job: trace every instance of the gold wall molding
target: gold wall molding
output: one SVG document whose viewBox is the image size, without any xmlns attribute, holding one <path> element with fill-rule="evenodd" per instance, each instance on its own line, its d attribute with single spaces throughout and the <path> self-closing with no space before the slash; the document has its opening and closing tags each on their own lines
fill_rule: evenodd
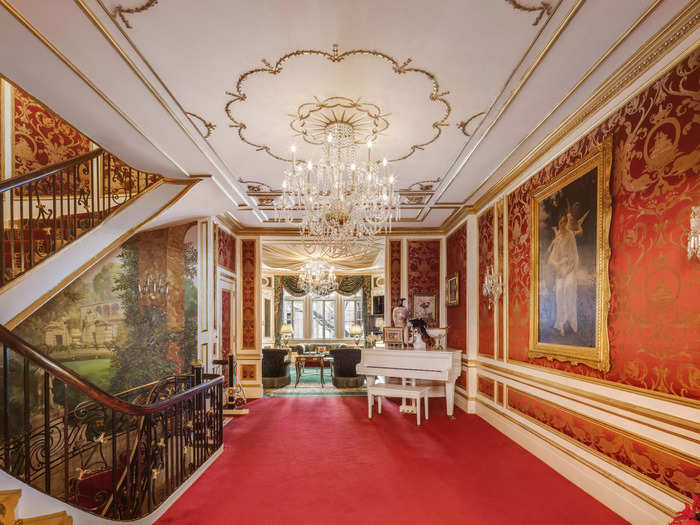
<svg viewBox="0 0 700 525">
<path fill-rule="evenodd" d="M 171 207 L 188 193 L 200 180 L 191 181 L 181 191 L 148 217 L 122 234 L 115 240 L 72 272 L 55 286 L 29 305 L 4 325 L 11 331 L 38 309 L 105 256 L 116 248 L 137 232 L 150 221 Z M 122 205 L 115 216 L 121 213 L 133 203 L 160 186 L 169 183 L 162 179 L 145 190 L 138 196 Z M 102 222 L 91 231 L 96 231 L 106 222 Z M 14 281 L 19 282 L 19 279 Z"/>
<path fill-rule="evenodd" d="M 633 414 L 651 419 L 657 422 L 673 426 L 696 433 L 700 432 L 700 424 L 693 421 L 673 416 L 673 415 L 642 407 L 638 405 L 621 401 L 614 398 L 585 391 L 508 369 L 488 364 L 482 363 L 483 369 L 501 378 L 506 379 L 544 391 L 549 393 L 629 420 L 673 435 L 700 445 L 700 441 L 696 438 L 675 432 L 626 415 L 613 411 L 608 408 L 595 405 L 589 402 L 595 402 L 629 412 Z M 589 401 L 583 400 L 570 396 L 577 396 Z"/>
<path fill-rule="evenodd" d="M 512 169 L 499 180 L 471 205 L 466 204 L 479 192 L 483 184 L 464 200 L 465 208 L 470 207 L 474 210 L 479 210 L 484 207 L 529 169 L 532 165 L 583 122 L 633 83 L 669 53 L 677 43 L 682 40 L 700 25 L 700 2 L 693 0 L 641 47 L 600 85 L 577 110 L 568 117 L 536 146 Z M 665 67 L 631 94 L 615 108 L 611 109 L 606 116 L 611 115 L 623 107 L 639 93 L 645 90 L 674 67 L 697 48 L 700 44 L 695 42 L 669 65 Z"/>
<path fill-rule="evenodd" d="M 189 119 L 197 129 L 201 136 L 205 139 L 209 138 L 216 127 L 216 125 L 207 120 L 200 116 L 194 113 L 185 111 L 184 114 L 191 118 Z M 203 132 L 200 128 L 200 124 L 205 127 Z M 192 119 L 196 119 L 193 121 Z"/>
<path fill-rule="evenodd" d="M 624 429 L 603 421 L 580 413 L 531 393 L 522 391 L 509 385 L 508 389 L 541 402 L 555 409 L 569 414 L 593 424 L 598 425 L 612 432 L 640 442 L 647 446 L 664 452 L 692 464 L 697 464 L 697 458 L 640 435 L 632 433 Z M 512 407 L 507 408 L 549 429 L 558 435 L 566 437 L 588 450 L 594 451 L 607 458 L 608 462 L 624 467 L 641 479 L 670 496 L 690 502 L 689 498 L 674 489 L 655 480 L 624 464 L 619 462 L 597 450 L 586 445 L 582 442 L 570 437 L 556 429 Z"/>
<path fill-rule="evenodd" d="M 536 438 L 548 444 L 626 490 L 655 508 L 671 517 L 675 517 L 676 511 L 655 500 L 637 489 L 621 480 L 613 474 L 603 469 L 542 434 L 533 428 L 519 421 L 508 413 L 510 409 L 486 402 L 480 398 L 476 398 L 477 402 L 492 412 L 532 434 Z M 586 447 L 579 442 L 557 431 L 526 415 L 518 412 L 520 416 L 542 429 L 553 433 L 570 443 L 594 455 L 614 467 L 620 469 L 645 482 L 654 481 L 631 468 L 616 462 L 607 456 L 593 449 Z M 686 502 L 682 495 L 675 493 L 670 495 L 682 502 Z M 506 401 L 508 390 L 506 388 Z"/>
<path fill-rule="evenodd" d="M 409 66 L 413 59 L 409 58 L 402 62 L 392 56 L 373 49 L 356 49 L 340 52 L 337 44 L 333 44 L 331 52 L 314 49 L 298 49 L 287 53 L 276 60 L 274 64 L 266 59 L 262 59 L 263 67 L 259 67 L 248 70 L 239 76 L 234 89 L 225 93 L 232 98 L 225 104 L 225 113 L 232 123 L 228 126 L 236 130 L 241 141 L 253 147 L 258 151 L 263 151 L 272 157 L 290 163 L 292 159 L 273 152 L 270 145 L 254 143 L 245 136 L 246 124 L 233 115 L 233 105 L 247 100 L 247 95 L 243 88 L 246 81 L 250 76 L 262 73 L 272 75 L 277 75 L 281 73 L 285 64 L 296 57 L 305 56 L 317 56 L 334 63 L 341 63 L 347 58 L 355 56 L 369 56 L 382 59 L 389 63 L 394 73 L 398 75 L 413 73 L 424 76 L 431 82 L 432 88 L 427 97 L 429 102 L 443 105 L 443 114 L 440 119 L 432 123 L 433 137 L 422 143 L 412 145 L 408 153 L 402 156 L 390 159 L 390 163 L 408 158 L 418 150 L 422 150 L 441 136 L 442 128 L 448 125 L 447 120 L 451 112 L 451 106 L 446 97 L 450 91 L 443 91 L 435 75 L 427 70 Z"/>
<path fill-rule="evenodd" d="M 147 0 L 143 3 L 133 8 L 125 8 L 120 4 L 115 7 L 110 14 L 114 20 L 120 19 L 126 28 L 132 29 L 132 26 L 127 19 L 125 15 L 128 14 L 137 14 L 148 10 L 157 5 L 158 0 Z"/>
<path fill-rule="evenodd" d="M 507 3 L 511 5 L 514 9 L 522 11 L 531 12 L 538 12 L 538 14 L 532 25 L 536 27 L 544 16 L 550 17 L 553 13 L 554 9 L 550 3 L 545 1 L 540 1 L 540 4 L 532 6 L 528 5 L 524 5 L 516 0 L 506 0 Z"/>
<path fill-rule="evenodd" d="M 481 112 L 473 115 L 465 120 L 458 123 L 456 125 L 462 132 L 465 136 L 470 137 L 472 133 L 470 133 L 466 130 L 467 126 L 471 123 L 471 121 L 478 117 L 486 114 L 486 112 Z"/>
</svg>

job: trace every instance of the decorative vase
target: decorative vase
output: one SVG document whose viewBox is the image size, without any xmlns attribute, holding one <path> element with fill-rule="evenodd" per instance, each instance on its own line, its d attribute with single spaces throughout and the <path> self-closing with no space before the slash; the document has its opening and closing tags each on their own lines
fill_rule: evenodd
<svg viewBox="0 0 700 525">
<path fill-rule="evenodd" d="M 409 313 L 407 309 L 404 304 L 406 299 L 401 299 L 399 305 L 395 307 L 392 311 L 392 318 L 394 327 L 401 328 L 405 327 L 407 323 Z"/>
</svg>

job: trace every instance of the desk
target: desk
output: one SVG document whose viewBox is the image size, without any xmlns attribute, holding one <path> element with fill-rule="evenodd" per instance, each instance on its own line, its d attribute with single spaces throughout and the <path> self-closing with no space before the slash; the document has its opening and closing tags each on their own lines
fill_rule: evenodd
<svg viewBox="0 0 700 525">
<path fill-rule="evenodd" d="M 295 387 L 297 386 L 304 369 L 307 362 L 318 362 L 321 370 L 321 383 L 322 387 L 325 386 L 324 379 L 324 372 L 325 360 L 328 356 L 322 353 L 310 353 L 306 354 L 300 354 L 296 356 L 295 368 L 296 370 L 296 378 Z"/>
</svg>

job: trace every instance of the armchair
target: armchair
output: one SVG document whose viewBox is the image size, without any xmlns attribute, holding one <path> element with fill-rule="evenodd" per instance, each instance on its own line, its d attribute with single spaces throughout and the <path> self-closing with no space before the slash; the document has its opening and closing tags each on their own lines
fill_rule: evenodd
<svg viewBox="0 0 700 525">
<path fill-rule="evenodd" d="M 357 348 L 344 347 L 330 350 L 330 355 L 333 359 L 333 383 L 336 388 L 355 388 L 363 385 L 365 377 L 357 375 L 356 366 L 361 360 L 361 350 Z"/>
<path fill-rule="evenodd" d="M 287 358 L 288 351 L 284 349 L 262 349 L 263 356 L 262 361 L 262 376 L 263 388 L 280 388 L 285 386 L 291 382 L 291 378 L 289 370 L 289 361 Z"/>
</svg>

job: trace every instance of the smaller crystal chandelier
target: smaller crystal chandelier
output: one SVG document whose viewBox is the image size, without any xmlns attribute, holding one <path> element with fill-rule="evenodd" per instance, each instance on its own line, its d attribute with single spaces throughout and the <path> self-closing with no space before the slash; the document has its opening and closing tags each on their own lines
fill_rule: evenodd
<svg viewBox="0 0 700 525">
<path fill-rule="evenodd" d="M 489 298 L 489 309 L 496 304 L 503 292 L 502 276 L 499 274 L 495 276 L 493 264 L 488 269 L 488 273 L 484 276 L 484 280 L 482 288 L 482 295 Z"/>
<path fill-rule="evenodd" d="M 298 277 L 298 285 L 300 289 L 307 293 L 311 293 L 318 296 L 325 296 L 337 290 L 338 286 L 337 278 L 333 267 L 318 259 L 313 259 L 303 267 Z"/>
<path fill-rule="evenodd" d="M 689 261 L 694 256 L 700 259 L 700 206 L 694 206 L 691 208 L 690 225 L 690 230 L 688 238 L 687 250 L 687 254 Z"/>
</svg>

